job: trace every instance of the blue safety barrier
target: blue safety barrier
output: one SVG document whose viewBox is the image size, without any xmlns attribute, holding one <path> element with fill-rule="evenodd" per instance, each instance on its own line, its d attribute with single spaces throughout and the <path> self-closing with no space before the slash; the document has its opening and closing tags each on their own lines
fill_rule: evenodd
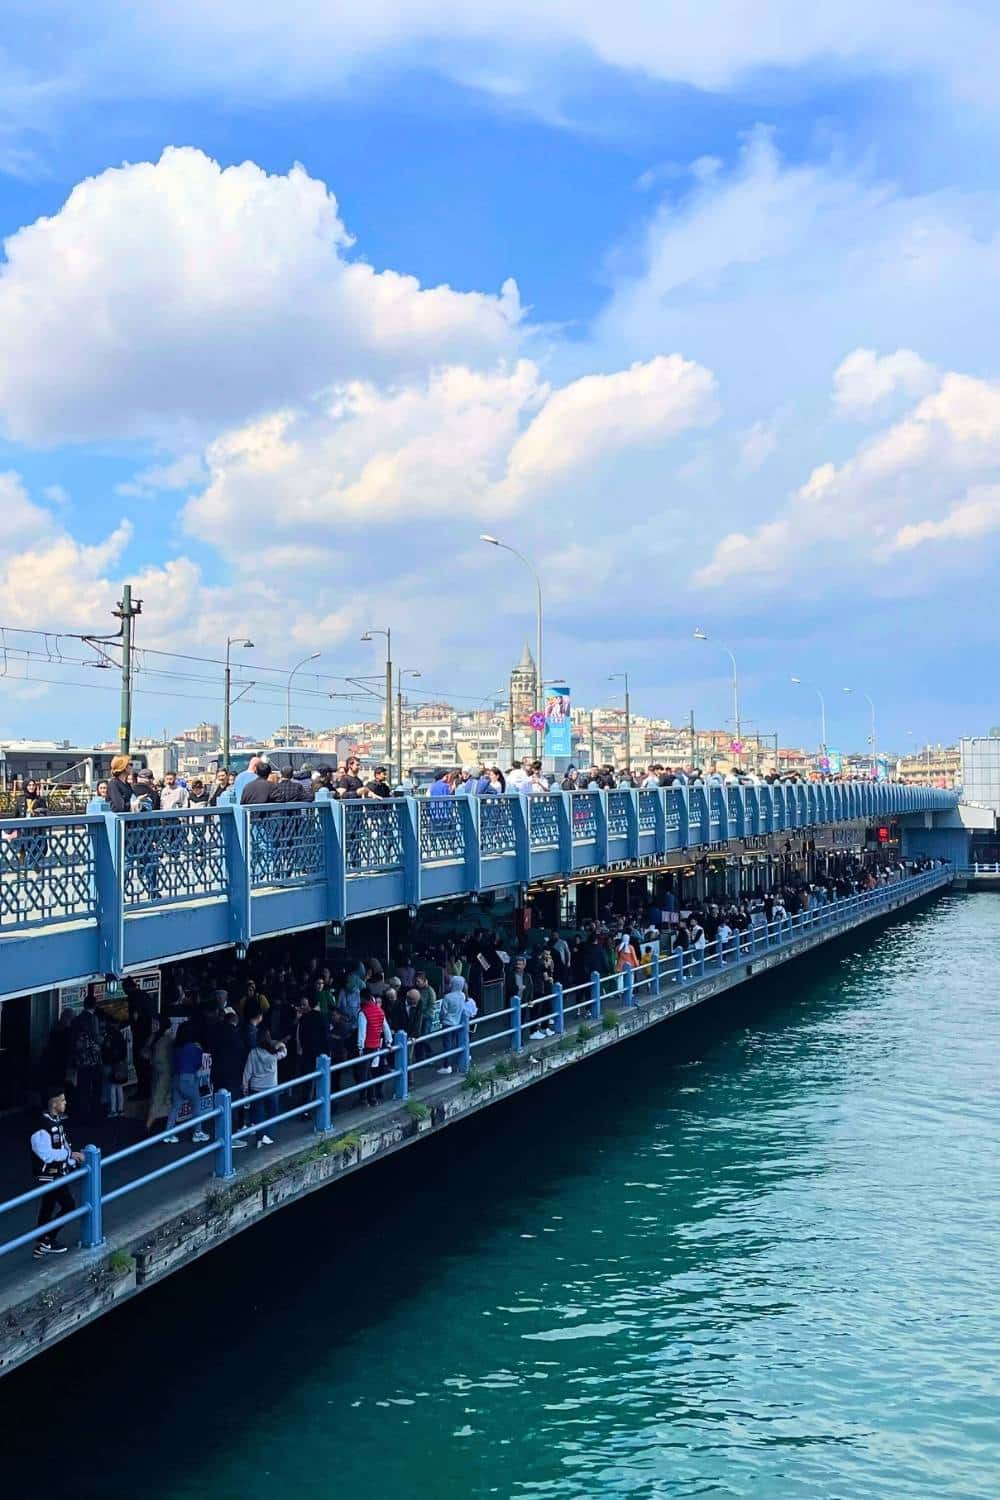
<svg viewBox="0 0 1000 1500">
<path fill-rule="evenodd" d="M 467 1073 L 479 1050 L 505 1043 L 514 1054 L 523 1051 L 525 1018 L 516 992 L 509 1007 L 477 1020 L 488 1023 L 489 1033 L 474 1038 L 468 1016 L 460 1024 L 415 1039 L 398 1030 L 391 1046 L 332 1065 L 329 1057 L 320 1056 L 315 1070 L 236 1101 L 224 1089 L 216 1092 L 210 1108 L 174 1127 L 104 1157 L 94 1144 L 84 1146 L 84 1165 L 52 1183 L 40 1186 L 0 1204 L 0 1218 L 32 1205 L 56 1188 L 81 1185 L 81 1204 L 49 1222 L 45 1231 L 31 1227 L 0 1243 L 0 1256 L 36 1242 L 43 1232 L 80 1222 L 82 1248 L 97 1249 L 104 1241 L 103 1216 L 105 1207 L 204 1158 L 217 1179 L 234 1176 L 233 1151 L 236 1141 L 248 1142 L 272 1126 L 311 1116 L 316 1131 L 329 1132 L 336 1109 L 392 1082 L 393 1103 L 408 1099 L 415 1082 L 426 1084 L 442 1065 Z M 953 872 L 943 866 L 890 881 L 869 891 L 811 906 L 791 919 L 779 916 L 729 940 L 722 954 L 716 945 L 674 951 L 671 963 L 658 960 L 642 971 L 602 977 L 595 971 L 588 980 L 570 987 L 556 985 L 552 994 L 534 1001 L 530 1023 L 534 1034 L 564 1035 L 567 1025 L 602 1019 L 602 987 L 619 994 L 628 1008 L 698 985 L 706 975 L 720 972 L 751 958 L 759 951 L 788 948 L 832 928 L 844 928 L 951 882 Z M 133 1158 L 151 1162 L 150 1154 L 174 1136 L 202 1128 L 214 1121 L 214 1139 L 110 1189 L 104 1186 L 106 1172 Z M 259 1122 L 234 1126 L 234 1116 L 241 1116 L 258 1100 L 285 1100 L 286 1096 L 300 1099 Z M 356 1080 L 334 1088 L 345 1076 Z"/>
<path fill-rule="evenodd" d="M 434 901 L 605 868 L 614 863 L 696 853 L 705 844 L 851 820 L 946 812 L 957 805 L 957 792 L 886 783 L 716 785 L 453 799 L 398 798 L 342 801 L 326 796 L 307 806 L 235 806 L 115 815 L 93 802 L 87 815 L 0 821 L 0 999 L 93 975 L 115 974 L 189 954 L 248 944 L 268 936 Z"/>
</svg>

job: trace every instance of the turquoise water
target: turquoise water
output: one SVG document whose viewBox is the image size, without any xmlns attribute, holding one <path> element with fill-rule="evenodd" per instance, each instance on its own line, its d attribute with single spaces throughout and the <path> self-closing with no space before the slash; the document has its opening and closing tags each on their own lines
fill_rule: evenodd
<svg viewBox="0 0 1000 1500">
<path fill-rule="evenodd" d="M 1000 896 L 943 897 L 855 942 L 840 944 L 650 1037 L 279 1216 L 3 1385 L 9 1493 L 184 1500 L 194 1497 L 560 1497 L 905 1497 L 994 1498 L 1000 1491 L 998 1453 L 997 1002 Z M 38 1486 L 45 1394 L 76 1415 L 58 1486 Z"/>
</svg>

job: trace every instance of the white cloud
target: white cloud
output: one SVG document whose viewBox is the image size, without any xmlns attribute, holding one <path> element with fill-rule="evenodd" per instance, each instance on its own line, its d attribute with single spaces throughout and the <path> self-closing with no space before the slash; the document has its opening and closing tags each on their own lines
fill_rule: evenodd
<svg viewBox="0 0 1000 1500">
<path fill-rule="evenodd" d="M 744 435 L 740 447 L 741 462 L 746 471 L 754 471 L 762 466 L 777 448 L 777 427 L 775 419 L 765 421 L 758 420 Z"/>
<path fill-rule="evenodd" d="M 116 486 L 116 494 L 129 497 L 147 498 L 160 492 L 192 488 L 207 481 L 207 472 L 200 454 L 190 452 L 164 464 L 149 466 L 136 474 L 133 479 Z"/>
<path fill-rule="evenodd" d="M 610 375 L 588 375 L 553 393 L 516 443 L 510 455 L 508 481 L 515 494 L 551 482 L 596 462 L 609 453 L 657 444 L 685 429 L 711 422 L 717 414 L 714 378 L 710 372 L 677 355 L 659 356 Z"/>
<path fill-rule="evenodd" d="M 890 355 L 880 357 L 872 349 L 856 349 L 841 362 L 834 374 L 834 403 L 842 413 L 849 416 L 866 416 L 895 393 L 902 392 L 910 396 L 921 395 L 933 388 L 936 378 L 935 369 L 911 349 L 901 349 Z"/>
<path fill-rule="evenodd" d="M 185 520 L 192 533 L 212 535 L 247 566 L 261 559 L 262 538 L 287 539 L 290 528 L 307 527 L 318 545 L 336 546 L 343 538 L 335 527 L 367 528 L 398 519 L 420 523 L 459 515 L 486 517 L 512 512 L 583 470 L 666 441 L 683 430 L 710 421 L 714 415 L 714 380 L 709 372 L 673 355 L 610 374 L 584 377 L 553 392 L 531 360 L 483 373 L 455 365 L 435 372 L 422 382 L 382 389 L 369 382 L 352 382 L 335 390 L 325 405 L 305 410 L 285 409 L 222 435 L 206 451 L 211 481 L 186 507 Z"/>
<path fill-rule="evenodd" d="M 967 499 L 955 506 L 941 519 L 924 521 L 902 527 L 896 534 L 894 545 L 897 550 L 906 550 L 931 541 L 966 541 L 985 536 L 1000 529 L 1000 485 L 976 487 L 971 490 Z"/>
<path fill-rule="evenodd" d="M 275 177 L 249 162 L 224 170 L 198 150 L 170 148 L 157 161 L 109 170 L 76 186 L 58 214 L 23 228 L 6 241 L 7 264 L 0 266 L 0 415 L 12 437 L 39 443 L 113 436 L 198 434 L 282 402 L 300 400 L 338 378 L 399 375 L 453 358 L 490 361 L 514 348 L 520 312 L 515 285 L 509 281 L 499 297 L 419 286 L 414 278 L 346 259 L 350 243 L 331 194 L 300 167 Z"/>
<path fill-rule="evenodd" d="M 549 106 L 559 98 L 561 77 L 588 64 L 712 90 L 725 89 L 755 69 L 790 69 L 822 64 L 895 73 L 912 70 L 942 78 L 959 94 L 993 105 L 991 60 L 1000 44 L 995 13 L 973 0 L 932 0 L 917 9 L 901 0 L 842 0 L 837 6 L 805 8 L 791 0 L 763 0 L 751 10 L 736 0 L 704 0 L 697 8 L 655 0 L 625 0 L 611 8 L 602 0 L 473 0 L 443 8 L 433 0 L 371 0 L 363 7 L 340 0 L 306 0 L 295 8 L 295 24 L 270 0 L 149 0 L 125 9 L 115 0 L 93 0 L 84 13 L 64 0 L 36 0 L 22 30 L 11 27 L 11 42 L 29 78 L 49 94 L 101 96 L 224 93 L 226 97 L 272 100 L 327 93 L 362 73 L 416 64 L 431 66 L 477 89 Z"/>
<path fill-rule="evenodd" d="M 896 550 L 936 538 L 983 535 L 994 529 L 995 491 L 976 490 L 940 520 L 928 515 L 976 479 L 988 480 L 1000 465 L 1000 385 L 950 371 L 903 419 L 870 438 L 841 466 L 828 462 L 817 467 L 779 514 L 753 530 L 729 533 L 716 547 L 709 562 L 694 574 L 695 586 L 721 587 L 739 580 L 788 592 L 792 578 L 807 588 L 829 587 L 839 576 L 836 561 L 854 570 L 855 585 L 861 587 L 859 569 L 866 563 L 885 561 Z"/>
</svg>

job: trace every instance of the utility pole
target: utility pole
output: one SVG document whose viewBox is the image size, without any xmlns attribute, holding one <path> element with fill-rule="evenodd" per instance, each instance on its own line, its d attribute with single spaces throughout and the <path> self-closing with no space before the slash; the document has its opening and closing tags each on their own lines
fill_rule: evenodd
<svg viewBox="0 0 1000 1500">
<path fill-rule="evenodd" d="M 132 719 L 131 655 L 133 640 L 133 620 L 142 612 L 142 600 L 132 601 L 131 585 L 124 584 L 122 598 L 113 614 L 121 621 L 121 635 L 122 653 L 121 672 L 122 676 L 119 739 L 119 754 L 130 754 Z"/>
<path fill-rule="evenodd" d="M 508 703 L 508 710 L 510 750 L 510 764 L 513 768 L 516 753 L 515 726 L 513 695 L 511 691 Z"/>
<path fill-rule="evenodd" d="M 695 723 L 695 713 L 693 707 L 689 711 L 689 725 L 690 745 L 691 765 L 693 769 L 697 764 L 697 747 Z"/>
<path fill-rule="evenodd" d="M 594 713 L 592 709 L 589 713 L 589 739 L 590 761 L 591 770 L 596 765 L 595 755 L 595 742 Z"/>
<path fill-rule="evenodd" d="M 401 673 L 397 678 L 397 693 L 396 698 L 397 710 L 396 714 L 397 732 L 397 761 L 398 783 L 402 784 L 403 776 L 403 737 L 402 728 L 403 724 L 401 678 Z"/>
</svg>

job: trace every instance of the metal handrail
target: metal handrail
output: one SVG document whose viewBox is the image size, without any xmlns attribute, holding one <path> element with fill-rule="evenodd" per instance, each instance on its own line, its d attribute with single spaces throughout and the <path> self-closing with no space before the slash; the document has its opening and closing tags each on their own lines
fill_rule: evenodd
<svg viewBox="0 0 1000 1500">
<path fill-rule="evenodd" d="M 406 1101 L 412 1075 L 458 1057 L 460 1072 L 467 1072 L 475 1049 L 510 1038 L 513 1052 L 523 1051 L 524 1020 L 520 1000 L 515 995 L 510 1006 L 480 1019 L 493 1021 L 511 1017 L 511 1027 L 471 1040 L 471 1019 L 465 1014 L 461 1022 L 412 1039 L 404 1030 L 396 1033 L 392 1045 L 334 1064 L 324 1055 L 315 1070 L 233 1101 L 225 1090 L 217 1091 L 213 1105 L 188 1120 L 102 1158 L 95 1145 L 84 1147 L 85 1165 L 0 1204 L 0 1215 L 20 1209 L 62 1186 L 85 1182 L 85 1201 L 71 1211 L 0 1244 L 0 1257 L 65 1225 L 83 1220 L 83 1246 L 92 1249 L 103 1243 L 103 1208 L 203 1158 L 215 1157 L 215 1177 L 226 1179 L 235 1175 L 232 1160 L 233 1142 L 285 1121 L 313 1114 L 317 1132 L 329 1131 L 334 1105 L 371 1088 L 393 1082 L 396 1101 Z M 532 1024 L 551 1021 L 557 1034 L 564 1035 L 567 1017 L 586 1011 L 600 1022 L 606 998 L 619 995 L 627 1008 L 664 998 L 674 986 L 693 985 L 737 960 L 752 959 L 760 952 L 788 946 L 818 929 L 838 927 L 864 911 L 873 912 L 905 895 L 942 885 L 953 879 L 950 867 L 939 867 L 843 897 L 732 934 L 722 953 L 707 954 L 708 945 L 655 955 L 651 972 L 637 979 L 631 967 L 613 975 L 592 974 L 590 979 L 536 998 L 531 1005 L 548 1007 Z M 181 1132 L 196 1131 L 214 1121 L 214 1140 L 108 1191 L 103 1188 L 103 1171 L 139 1156 Z M 233 1130 L 233 1112 L 251 1107 L 256 1099 L 279 1096 L 306 1085 L 315 1085 L 315 1097 L 265 1120 Z M 341 1089 L 331 1088 L 332 1077 L 373 1058 L 392 1058 L 395 1065 Z M 408 1059 L 410 1046 L 458 1034 L 458 1043 L 412 1063 Z M 566 1005 L 566 997 L 582 992 L 584 998 Z M 646 988 L 649 992 L 640 1000 L 637 993 Z"/>
</svg>

